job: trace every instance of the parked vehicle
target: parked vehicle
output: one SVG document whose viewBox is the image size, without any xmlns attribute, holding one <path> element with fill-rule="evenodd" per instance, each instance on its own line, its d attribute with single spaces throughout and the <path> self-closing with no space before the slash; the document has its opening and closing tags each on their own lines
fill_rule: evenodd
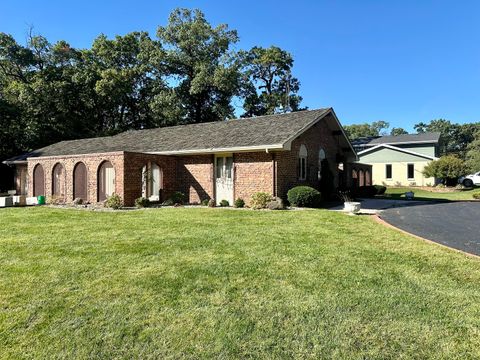
<svg viewBox="0 0 480 360">
<path fill-rule="evenodd" d="M 480 186 L 480 172 L 476 172 L 476 173 L 464 176 L 459 178 L 458 182 L 463 185 L 467 187 L 471 187 L 475 185 Z"/>
</svg>

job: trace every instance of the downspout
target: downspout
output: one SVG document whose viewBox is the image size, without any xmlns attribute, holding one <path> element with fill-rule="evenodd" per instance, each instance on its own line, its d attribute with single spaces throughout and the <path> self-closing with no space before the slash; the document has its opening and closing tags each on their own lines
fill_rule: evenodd
<svg viewBox="0 0 480 360">
<path fill-rule="evenodd" d="M 277 171 L 276 167 L 275 154 L 273 153 L 271 153 L 272 159 L 272 179 L 273 185 L 272 183 L 273 189 L 273 196 L 276 197 L 277 197 Z"/>
</svg>

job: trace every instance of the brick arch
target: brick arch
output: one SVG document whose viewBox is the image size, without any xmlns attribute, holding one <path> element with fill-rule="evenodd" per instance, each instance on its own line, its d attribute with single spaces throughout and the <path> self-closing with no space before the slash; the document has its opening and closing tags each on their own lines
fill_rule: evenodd
<svg viewBox="0 0 480 360">
<path fill-rule="evenodd" d="M 73 199 L 81 198 L 84 202 L 88 200 L 88 171 L 85 163 L 80 161 L 75 164 L 73 171 Z"/>
<path fill-rule="evenodd" d="M 116 182 L 116 173 L 115 168 L 111 161 L 107 160 L 103 160 L 99 165 L 97 171 L 97 199 L 100 203 L 105 200 L 115 192 Z"/>
<path fill-rule="evenodd" d="M 53 165 L 51 179 L 52 177 L 52 196 L 56 197 L 60 199 L 65 199 L 66 189 L 66 185 L 65 166 L 61 163 L 57 162 L 54 166 Z"/>
<path fill-rule="evenodd" d="M 42 165 L 40 164 L 36 164 L 33 171 L 33 196 L 36 196 L 45 195 L 45 173 Z"/>
<path fill-rule="evenodd" d="M 368 170 L 366 170 L 365 173 L 365 184 L 366 186 L 370 186 L 372 184 L 370 171 Z"/>
<path fill-rule="evenodd" d="M 352 169 L 352 175 L 353 187 L 358 187 L 358 174 L 356 170 L 354 169 Z"/>
</svg>

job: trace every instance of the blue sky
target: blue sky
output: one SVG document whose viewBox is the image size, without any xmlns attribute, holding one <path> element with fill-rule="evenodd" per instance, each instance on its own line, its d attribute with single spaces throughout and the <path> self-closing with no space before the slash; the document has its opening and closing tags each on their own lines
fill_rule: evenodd
<svg viewBox="0 0 480 360">
<path fill-rule="evenodd" d="M 53 42 L 62 38 L 75 47 L 88 47 L 96 36 L 101 33 L 111 36 L 144 29 L 154 35 L 157 26 L 166 24 L 170 11 L 177 7 L 200 8 L 212 24 L 226 23 L 239 32 L 240 38 L 239 48 L 276 45 L 291 52 L 295 60 L 294 74 L 300 79 L 303 104 L 311 108 L 333 106 L 343 124 L 347 124 L 383 120 L 390 122 L 391 126 L 403 127 L 412 132 L 415 123 L 436 118 L 445 118 L 460 123 L 480 120 L 480 1 L 302 1 L 225 1 L 103 0 L 61 1 L 3 0 L 0 13 L 0 31 L 12 34 L 22 43 L 29 25 Z"/>
</svg>

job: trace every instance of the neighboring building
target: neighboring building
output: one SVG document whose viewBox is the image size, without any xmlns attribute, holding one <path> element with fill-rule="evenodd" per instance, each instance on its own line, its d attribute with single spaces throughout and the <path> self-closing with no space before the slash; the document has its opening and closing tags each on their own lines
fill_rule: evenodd
<svg viewBox="0 0 480 360">
<path fill-rule="evenodd" d="M 248 203 L 252 194 L 260 191 L 284 198 L 291 187 L 303 184 L 321 188 L 322 166 L 329 166 L 335 187 L 347 187 L 353 185 L 352 172 L 361 170 L 370 183 L 371 166 L 356 163 L 356 155 L 333 110 L 323 109 L 242 119 L 125 132 L 114 136 L 60 142 L 44 148 L 10 159 L 5 163 L 16 167 L 17 192 L 31 196 L 45 195 L 61 202 L 72 202 L 76 197 L 90 203 L 101 202 L 114 193 L 120 195 L 127 206 L 133 205 L 135 199 L 143 195 L 162 202 L 177 190 L 185 193 L 190 203 L 197 203 L 205 199 L 215 199 L 218 204 L 224 198 L 232 205 L 235 198 L 242 198 Z"/>
<path fill-rule="evenodd" d="M 426 178 L 423 174 L 424 167 L 432 160 L 436 160 L 439 154 L 439 149 L 440 133 L 433 132 L 431 133 L 409 134 L 394 136 L 384 136 L 358 139 L 352 142 L 353 145 L 358 154 L 359 162 L 372 165 L 372 178 L 374 184 L 382 184 L 388 186 L 422 186 L 435 185 L 435 178 Z"/>
</svg>

